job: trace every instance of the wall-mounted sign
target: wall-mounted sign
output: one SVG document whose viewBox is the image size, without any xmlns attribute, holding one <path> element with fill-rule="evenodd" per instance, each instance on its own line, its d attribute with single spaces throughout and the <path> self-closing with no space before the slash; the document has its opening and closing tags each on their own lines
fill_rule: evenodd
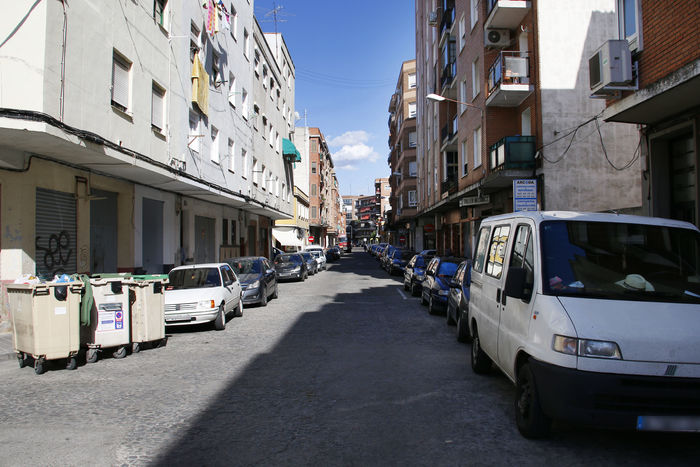
<svg viewBox="0 0 700 467">
<path fill-rule="evenodd" d="M 433 224 L 427 224 L 423 226 L 423 231 L 427 233 L 434 232 L 435 230 L 435 228 Z"/>
<path fill-rule="evenodd" d="M 463 197 L 459 201 L 459 206 L 461 207 L 479 205 L 486 204 L 490 203 L 490 195 L 482 195 L 480 196 Z"/>
<path fill-rule="evenodd" d="M 537 181 L 534 179 L 517 179 L 513 181 L 513 209 L 515 212 L 520 211 L 537 211 Z"/>
</svg>

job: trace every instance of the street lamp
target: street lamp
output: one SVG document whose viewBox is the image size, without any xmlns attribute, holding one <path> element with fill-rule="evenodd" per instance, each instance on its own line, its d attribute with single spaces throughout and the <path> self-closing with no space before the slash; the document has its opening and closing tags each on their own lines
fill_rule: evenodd
<svg viewBox="0 0 700 467">
<path fill-rule="evenodd" d="M 426 95 L 426 99 L 438 102 L 447 101 L 453 102 L 459 104 L 479 110 L 483 117 L 483 109 L 480 107 L 464 102 L 448 98 L 437 94 L 433 93 Z"/>
</svg>

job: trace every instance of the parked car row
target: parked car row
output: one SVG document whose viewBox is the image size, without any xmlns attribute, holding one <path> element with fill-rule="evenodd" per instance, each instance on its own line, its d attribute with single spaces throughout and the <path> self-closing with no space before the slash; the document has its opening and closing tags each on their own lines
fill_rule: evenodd
<svg viewBox="0 0 700 467">
<path fill-rule="evenodd" d="M 244 305 L 257 305 L 265 307 L 270 299 L 277 299 L 279 295 L 278 282 L 286 280 L 304 281 L 310 276 L 327 269 L 327 257 L 340 258 L 340 253 L 326 251 L 321 247 L 312 246 L 298 253 L 287 253 L 277 254 L 273 262 L 262 256 L 252 256 L 231 258 L 219 263 L 196 264 L 177 267 L 170 271 L 164 299 L 165 325 L 172 326 L 212 323 L 216 330 L 224 330 L 229 315 L 242 316 Z"/>
<path fill-rule="evenodd" d="M 470 367 L 480 375 L 498 367 L 514 384 L 515 425 L 526 438 L 547 437 L 553 420 L 559 420 L 641 431 L 700 431 L 700 343 L 700 230 L 690 223 L 664 219 L 609 214 L 558 212 L 518 212 L 485 219 L 479 229 L 473 259 L 415 255 L 405 267 L 403 287 L 418 295 L 432 314 L 444 311 L 448 324 L 457 324 L 457 340 L 471 340 Z"/>
</svg>

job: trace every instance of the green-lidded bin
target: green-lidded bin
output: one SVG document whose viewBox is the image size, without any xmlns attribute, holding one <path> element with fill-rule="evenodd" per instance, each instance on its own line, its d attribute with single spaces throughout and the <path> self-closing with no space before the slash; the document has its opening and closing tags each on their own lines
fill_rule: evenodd
<svg viewBox="0 0 700 467">
<path fill-rule="evenodd" d="M 131 332 L 132 350 L 137 353 L 144 343 L 150 343 L 155 346 L 159 346 L 165 339 L 164 298 L 165 283 L 169 280 L 167 275 L 133 275 L 123 283 L 129 286 L 130 292 Z"/>
</svg>

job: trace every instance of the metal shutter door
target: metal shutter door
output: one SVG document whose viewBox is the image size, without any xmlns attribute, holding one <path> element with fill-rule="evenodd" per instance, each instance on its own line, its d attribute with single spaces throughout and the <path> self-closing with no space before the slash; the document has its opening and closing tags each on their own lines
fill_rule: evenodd
<svg viewBox="0 0 700 467">
<path fill-rule="evenodd" d="M 76 221 L 76 202 L 73 194 L 38 188 L 36 190 L 35 252 L 36 274 L 41 277 L 51 279 L 58 274 L 73 274 L 77 272 Z"/>
</svg>

